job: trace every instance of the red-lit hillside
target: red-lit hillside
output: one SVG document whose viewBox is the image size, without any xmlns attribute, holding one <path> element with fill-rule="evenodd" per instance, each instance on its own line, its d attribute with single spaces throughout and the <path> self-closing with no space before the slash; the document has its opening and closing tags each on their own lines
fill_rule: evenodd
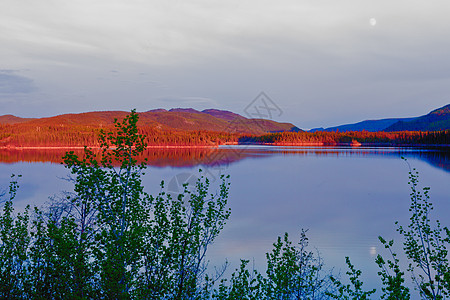
<svg viewBox="0 0 450 300">
<path fill-rule="evenodd" d="M 243 132 L 251 134 L 260 134 L 270 132 L 297 131 L 300 130 L 290 123 L 281 123 L 270 120 L 254 119 L 249 119 L 237 114 L 231 112 L 211 109 L 202 111 L 198 111 L 193 109 L 172 109 L 168 111 L 163 109 L 157 109 L 139 113 L 140 118 L 139 123 L 140 126 L 151 126 L 159 129 L 182 130 L 190 131 L 195 130 L 234 132 Z M 102 111 L 100 112 L 91 112 L 75 114 L 65 114 L 52 117 L 32 119 L 21 118 L 10 115 L 0 116 L 0 124 L 23 124 L 39 126 L 94 126 L 99 127 L 112 125 L 114 119 L 121 119 L 129 113 L 124 111 Z"/>
<path fill-rule="evenodd" d="M 153 146 L 184 145 L 212 146 L 227 143 L 237 143 L 238 139 L 242 134 L 251 135 L 259 135 L 271 132 L 281 132 L 300 129 L 289 123 L 281 123 L 269 120 L 251 119 L 230 112 L 217 110 L 207 110 L 203 112 L 192 109 L 176 109 L 168 110 L 159 109 L 139 113 L 139 129 L 148 136 L 148 144 Z M 52 117 L 32 119 L 26 119 L 13 116 L 0 116 L 0 147 L 74 147 L 88 145 L 97 147 L 97 137 L 100 130 L 113 127 L 114 119 L 122 120 L 129 113 L 122 111 L 106 111 L 102 112 L 91 112 L 76 114 L 66 114 Z"/>
<path fill-rule="evenodd" d="M 34 120 L 34 118 L 23 118 L 17 117 L 13 115 L 3 115 L 1 116 L 0 117 L 0 124 L 14 124 L 21 123 L 29 121 Z"/>
</svg>

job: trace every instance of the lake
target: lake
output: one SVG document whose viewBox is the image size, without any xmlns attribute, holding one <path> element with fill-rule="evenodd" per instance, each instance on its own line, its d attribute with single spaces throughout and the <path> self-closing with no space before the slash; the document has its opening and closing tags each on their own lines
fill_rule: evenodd
<svg viewBox="0 0 450 300">
<path fill-rule="evenodd" d="M 388 256 L 377 239 L 380 234 L 387 239 L 395 239 L 399 247 L 401 240 L 395 229 L 394 221 L 407 226 L 409 218 L 410 191 L 407 183 L 409 168 L 416 168 L 419 172 L 420 186 L 431 186 L 431 199 L 435 207 L 433 216 L 441 220 L 444 226 L 449 225 L 448 216 L 450 209 L 450 152 L 436 150 L 398 148 L 330 147 L 309 148 L 297 147 L 228 146 L 217 149 L 149 149 L 146 153 L 150 164 L 143 181 L 147 191 L 154 195 L 160 191 L 159 182 L 164 180 L 169 191 L 176 194 L 181 184 L 186 181 L 191 182 L 197 178 L 199 167 L 216 184 L 219 174 L 230 174 L 231 187 L 229 201 L 232 213 L 227 225 L 209 251 L 210 265 L 219 265 L 227 259 L 230 264 L 229 271 L 237 267 L 240 258 L 253 260 L 259 272 L 265 272 L 265 253 L 271 250 L 276 238 L 288 232 L 292 241 L 297 241 L 302 228 L 308 230 L 310 250 L 319 251 L 327 268 L 334 268 L 335 272 L 345 273 L 345 256 L 349 256 L 356 267 L 362 270 L 366 289 L 381 286 L 377 276 L 378 268 L 373 260 L 378 253 Z M 42 206 L 51 195 L 63 190 L 71 190 L 71 185 L 62 179 L 68 174 L 68 170 L 58 163 L 64 151 L 60 150 L 37 151 L 33 150 L 0 150 L 1 185 L 6 188 L 11 174 L 23 174 L 15 206 L 20 210 L 28 204 Z M 407 163 L 400 158 L 407 157 Z"/>
</svg>

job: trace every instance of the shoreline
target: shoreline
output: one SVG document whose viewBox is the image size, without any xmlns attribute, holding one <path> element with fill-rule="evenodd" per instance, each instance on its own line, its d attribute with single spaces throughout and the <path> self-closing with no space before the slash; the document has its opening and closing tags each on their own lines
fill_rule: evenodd
<svg viewBox="0 0 450 300">
<path fill-rule="evenodd" d="M 286 147 L 351 147 L 355 148 L 362 147 L 382 147 L 405 148 L 450 148 L 450 144 L 402 144 L 380 143 L 361 143 L 357 142 L 347 143 L 307 142 L 298 143 L 279 142 L 275 143 L 227 143 L 216 145 L 155 145 L 147 146 L 146 149 L 219 149 L 220 146 L 263 146 Z M 83 150 L 86 146 L 0 146 L 0 150 Z M 101 149 L 99 146 L 87 146 L 88 148 L 95 149 Z"/>
<path fill-rule="evenodd" d="M 289 143 L 280 142 L 276 143 L 246 143 L 238 144 L 238 146 L 252 146 L 250 145 L 259 146 L 267 146 L 290 147 L 351 147 L 355 148 L 362 147 L 381 147 L 404 148 L 450 148 L 450 144 L 402 144 L 380 143 L 338 143 L 316 142 L 294 143 Z"/>
<path fill-rule="evenodd" d="M 0 150 L 69 150 L 73 149 L 78 150 L 82 150 L 86 147 L 84 146 L 31 146 L 22 146 L 18 147 L 12 146 L 2 146 L 1 145 Z M 199 146 L 195 145 L 191 146 L 180 146 L 178 145 L 166 146 L 160 145 L 162 146 L 147 146 L 146 149 L 166 149 L 189 148 L 217 148 L 221 145 L 207 146 Z M 101 147 L 95 146 L 86 146 L 87 148 L 94 149 L 101 149 Z M 109 148 L 112 149 L 114 148 Z"/>
</svg>

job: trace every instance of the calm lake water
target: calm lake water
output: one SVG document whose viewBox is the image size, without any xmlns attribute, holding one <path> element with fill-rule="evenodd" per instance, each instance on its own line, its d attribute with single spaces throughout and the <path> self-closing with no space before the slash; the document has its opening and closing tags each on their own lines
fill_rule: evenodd
<svg viewBox="0 0 450 300">
<path fill-rule="evenodd" d="M 409 165 L 419 171 L 420 186 L 431 186 L 431 199 L 435 207 L 433 216 L 441 220 L 444 226 L 449 226 L 450 198 L 450 153 L 433 150 L 386 148 L 311 148 L 261 147 L 225 147 L 218 150 L 208 149 L 152 149 L 148 151 L 150 165 L 144 178 L 145 188 L 151 195 L 160 192 L 159 183 L 164 180 L 168 189 L 175 194 L 182 182 L 195 180 L 199 167 L 214 181 L 221 174 L 228 174 L 232 177 L 229 204 L 232 210 L 231 218 L 209 252 L 210 265 L 219 265 L 227 259 L 232 271 L 238 264 L 240 258 L 253 260 L 259 272 L 265 272 L 265 253 L 270 251 L 277 237 L 289 232 L 292 241 L 297 241 L 302 228 L 307 229 L 311 250 L 318 249 L 327 267 L 345 273 L 345 256 L 349 256 L 356 267 L 362 270 L 367 289 L 381 286 L 377 277 L 378 268 L 374 261 L 377 253 L 386 254 L 378 241 L 379 234 L 388 239 L 395 239 L 399 245 L 401 240 L 395 229 L 395 220 L 407 226 L 409 217 L 409 194 L 408 179 Z M 11 174 L 22 174 L 16 206 L 19 210 L 29 204 L 40 206 L 46 202 L 48 197 L 63 190 L 71 190 L 70 184 L 62 179 L 69 172 L 57 162 L 63 153 L 55 151 L 44 154 L 34 151 L 4 151 L 0 153 L 1 183 L 6 188 Z M 402 161 L 401 156 L 407 157 L 408 162 Z"/>
</svg>

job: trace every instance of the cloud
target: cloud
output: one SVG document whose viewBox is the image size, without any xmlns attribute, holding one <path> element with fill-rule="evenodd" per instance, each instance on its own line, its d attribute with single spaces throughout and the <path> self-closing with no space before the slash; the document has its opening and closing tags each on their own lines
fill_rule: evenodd
<svg viewBox="0 0 450 300">
<path fill-rule="evenodd" d="M 26 94 L 31 93 L 37 90 L 34 84 L 33 80 L 27 77 L 15 74 L 15 70 L 0 70 L 0 96 L 8 96 L 16 94 Z"/>
<path fill-rule="evenodd" d="M 12 74 L 13 73 L 17 72 L 17 70 L 7 69 L 0 69 L 0 73 Z"/>
<path fill-rule="evenodd" d="M 193 64 L 232 56 L 239 60 L 264 61 L 274 65 L 291 60 L 315 61 L 328 57 L 351 59 L 361 57 L 365 58 L 373 53 L 387 53 L 394 56 L 421 54 L 417 50 L 439 39 L 450 27 L 444 6 L 450 8 L 447 0 L 439 0 L 430 5 L 420 1 L 393 1 L 382 0 L 375 3 L 366 3 L 359 0 L 300 2 L 296 0 L 286 0 L 281 3 L 265 0 L 253 1 L 233 0 L 225 1 L 203 0 L 179 1 L 154 0 L 144 1 L 100 0 L 93 2 L 88 0 L 52 2 L 43 0 L 38 2 L 5 0 L 9 4 L 0 15 L 0 43 L 12 53 L 22 53 L 30 57 L 74 63 L 83 59 L 89 64 L 88 58 L 107 59 L 137 62 L 149 65 L 168 65 Z M 378 22 L 377 27 L 371 28 L 369 21 L 374 16 Z M 31 54 L 26 48 L 34 50 Z"/>
<path fill-rule="evenodd" d="M 270 0 L 128 0 L 31 1 L 3 0 L 0 5 L 0 66 L 4 69 L 1 73 L 0 93 L 18 97 L 16 93 L 31 93 L 35 87 L 31 78 L 39 82 L 39 93 L 21 94 L 28 101 L 42 101 L 45 112 L 64 113 L 68 110 L 85 111 L 93 109 L 121 109 L 126 105 L 148 109 L 158 107 L 217 107 L 240 112 L 262 89 L 275 98 L 284 112 L 285 120 L 324 126 L 324 120 L 331 122 L 347 122 L 351 119 L 384 117 L 387 106 L 395 117 L 404 110 L 404 104 L 408 103 L 411 115 L 419 114 L 431 106 L 439 107 L 450 93 L 449 62 L 450 40 L 445 38 L 450 30 L 450 1 L 397 0 L 393 1 L 330 0 L 310 1 L 284 0 L 277 2 Z M 30 67 L 34 69 L 25 76 L 13 70 Z M 70 94 L 81 93 L 87 97 L 83 103 Z M 37 114 L 40 108 L 26 106 L 27 110 Z M 376 26 L 369 25 L 371 17 L 377 20 Z"/>
</svg>

